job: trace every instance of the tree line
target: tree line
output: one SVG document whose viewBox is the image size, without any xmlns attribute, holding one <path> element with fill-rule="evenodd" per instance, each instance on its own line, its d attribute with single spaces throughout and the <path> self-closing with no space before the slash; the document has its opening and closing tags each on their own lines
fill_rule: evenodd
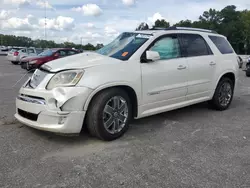
<svg viewBox="0 0 250 188">
<path fill-rule="evenodd" d="M 232 45 L 235 50 L 237 54 L 250 54 L 250 10 L 238 11 L 235 5 L 229 5 L 222 9 L 223 10 L 218 10 L 210 8 L 209 10 L 202 12 L 204 13 L 198 17 L 200 18 L 196 21 L 186 20 L 182 20 L 172 26 L 186 27 L 190 27 L 207 29 L 214 30 L 219 33 L 227 37 L 227 38 Z M 100 44 L 94 45 L 89 43 L 85 45 L 75 44 L 71 42 L 66 42 L 59 44 L 53 41 L 41 40 L 33 40 L 27 37 L 10 35 L 0 35 L 0 45 L 11 46 L 31 46 L 41 48 L 50 48 L 63 47 L 80 49 L 87 50 L 95 50 L 101 48 L 104 44 Z M 167 20 L 161 19 L 163 20 L 156 20 L 154 24 L 155 27 L 159 27 L 166 28 L 170 26 L 170 24 Z M 142 22 L 135 30 L 140 30 L 149 29 L 148 24 Z"/>
<path fill-rule="evenodd" d="M 206 29 L 213 30 L 227 37 L 227 38 L 233 47 L 237 54 L 250 54 L 250 10 L 237 11 L 235 5 L 227 6 L 221 10 L 211 9 L 204 11 L 202 15 L 200 15 L 197 21 L 186 20 L 182 20 L 172 26 L 187 27 L 201 28 Z M 161 19 L 163 20 L 157 20 L 154 25 L 156 27 L 167 28 L 171 26 L 170 24 L 167 20 Z M 136 30 L 148 29 L 148 24 L 142 23 Z"/>
<path fill-rule="evenodd" d="M 0 34 L 0 45 L 7 46 L 29 47 L 44 48 L 73 48 L 85 50 L 96 50 L 104 46 L 101 44 L 94 45 L 89 43 L 85 45 L 77 44 L 71 42 L 57 43 L 53 42 L 55 41 L 47 40 L 39 40 L 41 39 L 34 40 L 30 39 L 32 38 L 22 36 L 6 35 Z"/>
</svg>

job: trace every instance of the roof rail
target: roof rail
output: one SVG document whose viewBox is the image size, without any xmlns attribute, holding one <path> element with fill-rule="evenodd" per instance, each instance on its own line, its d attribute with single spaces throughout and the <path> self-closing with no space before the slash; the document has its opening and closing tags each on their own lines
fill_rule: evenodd
<svg viewBox="0 0 250 188">
<path fill-rule="evenodd" d="M 203 32 L 212 33 L 216 33 L 217 35 L 217 32 L 213 30 L 203 29 L 198 28 L 186 27 L 179 27 L 174 26 L 166 28 L 154 27 L 149 30 L 180 30 L 195 31 Z"/>
</svg>

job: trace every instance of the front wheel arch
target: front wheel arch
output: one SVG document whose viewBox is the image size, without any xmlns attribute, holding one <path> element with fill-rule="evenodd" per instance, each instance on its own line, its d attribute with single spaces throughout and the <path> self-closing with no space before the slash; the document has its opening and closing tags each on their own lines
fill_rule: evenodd
<svg viewBox="0 0 250 188">
<path fill-rule="evenodd" d="M 84 106 L 84 110 L 87 111 L 88 111 L 89 106 L 94 98 L 100 93 L 104 91 L 105 90 L 115 88 L 119 88 L 125 91 L 128 95 L 131 101 L 132 105 L 132 112 L 133 118 L 138 116 L 138 99 L 137 95 L 135 91 L 131 86 L 125 85 L 111 85 L 109 86 L 103 87 L 94 91 L 89 97 L 86 102 Z"/>
</svg>

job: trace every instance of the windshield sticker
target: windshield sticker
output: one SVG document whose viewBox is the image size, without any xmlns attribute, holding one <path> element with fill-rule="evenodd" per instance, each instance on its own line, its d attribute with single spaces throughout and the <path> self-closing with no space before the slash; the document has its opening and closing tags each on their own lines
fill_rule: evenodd
<svg viewBox="0 0 250 188">
<path fill-rule="evenodd" d="M 143 34 L 139 34 L 135 37 L 138 38 L 143 38 L 148 39 L 152 36 L 151 35 Z"/>
<path fill-rule="evenodd" d="M 128 52 L 123 52 L 125 53 L 122 53 L 123 58 L 124 57 L 128 55 Z"/>
</svg>

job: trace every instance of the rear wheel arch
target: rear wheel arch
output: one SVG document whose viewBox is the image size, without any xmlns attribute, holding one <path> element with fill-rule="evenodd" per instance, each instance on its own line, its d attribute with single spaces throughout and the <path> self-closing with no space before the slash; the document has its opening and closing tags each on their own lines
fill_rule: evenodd
<svg viewBox="0 0 250 188">
<path fill-rule="evenodd" d="M 227 72 L 226 72 L 222 74 L 221 75 L 218 79 L 217 78 L 216 84 L 214 89 L 216 89 L 216 88 L 221 80 L 226 77 L 232 80 L 232 81 L 234 85 L 235 88 L 236 77 L 235 74 L 231 71 Z"/>
<path fill-rule="evenodd" d="M 236 79 L 235 74 L 232 72 L 226 72 L 228 73 L 224 73 L 217 82 L 216 87 L 220 81 L 224 78 L 225 78 L 225 77 L 230 79 L 230 81 L 231 79 L 235 88 L 235 83 Z"/>
</svg>

